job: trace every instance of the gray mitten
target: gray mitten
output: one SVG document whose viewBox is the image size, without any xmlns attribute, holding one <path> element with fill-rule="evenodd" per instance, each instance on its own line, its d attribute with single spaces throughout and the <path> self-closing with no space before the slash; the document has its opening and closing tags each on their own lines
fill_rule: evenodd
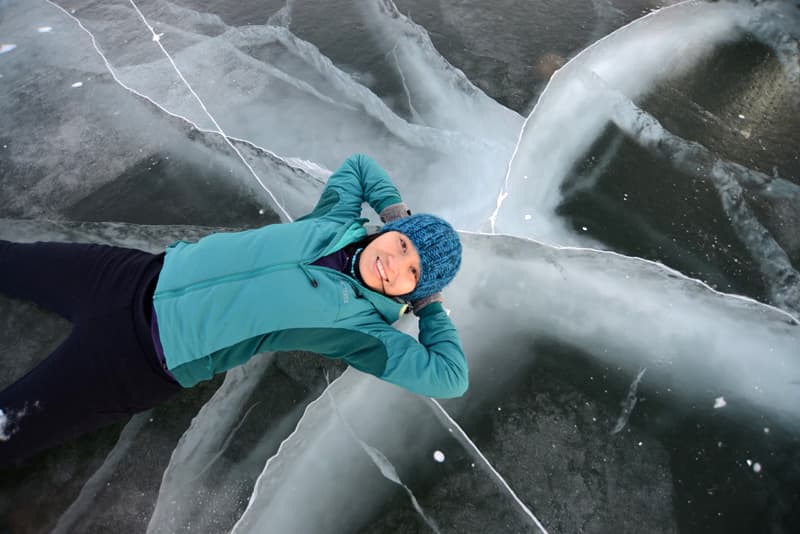
<svg viewBox="0 0 800 534">
<path fill-rule="evenodd" d="M 383 209 L 379 215 L 381 219 L 385 224 L 395 220 L 410 216 L 411 212 L 407 205 L 403 202 L 393 204 Z"/>
<path fill-rule="evenodd" d="M 434 302 L 439 302 L 443 303 L 443 298 L 442 293 L 438 292 L 421 299 L 416 300 L 411 302 L 411 306 L 413 311 L 415 315 L 418 315 L 421 310 L 426 306 Z"/>
</svg>

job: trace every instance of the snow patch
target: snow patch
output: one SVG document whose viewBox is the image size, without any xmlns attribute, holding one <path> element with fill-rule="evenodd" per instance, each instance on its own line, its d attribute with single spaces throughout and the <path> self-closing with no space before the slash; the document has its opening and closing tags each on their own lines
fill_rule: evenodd
<svg viewBox="0 0 800 534">
<path fill-rule="evenodd" d="M 52 32 L 53 28 L 49 26 L 42 26 L 37 28 L 37 32 L 42 33 L 48 33 Z"/>
<path fill-rule="evenodd" d="M 0 441 L 6 441 L 10 438 L 10 434 L 6 433 L 6 429 L 8 424 L 8 418 L 5 413 L 1 408 L 0 411 Z"/>
<path fill-rule="evenodd" d="M 723 408 L 727 405 L 727 403 L 724 398 L 724 397 L 720 396 L 715 399 L 714 405 L 714 409 L 718 409 Z"/>
<path fill-rule="evenodd" d="M 0 442 L 4 441 L 8 441 L 17 430 L 15 427 L 19 420 L 28 414 L 28 405 L 26 404 L 21 410 L 13 411 L 14 410 L 6 411 L 0 409 Z"/>
</svg>

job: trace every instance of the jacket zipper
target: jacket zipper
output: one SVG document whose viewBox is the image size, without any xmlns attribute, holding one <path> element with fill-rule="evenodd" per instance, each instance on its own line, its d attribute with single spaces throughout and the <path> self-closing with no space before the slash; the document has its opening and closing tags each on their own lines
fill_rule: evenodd
<svg viewBox="0 0 800 534">
<path fill-rule="evenodd" d="M 318 286 L 318 282 L 313 276 L 308 267 L 305 263 L 299 263 L 298 265 L 300 268 L 306 275 L 310 282 L 312 287 L 315 288 L 319 287 Z"/>
<path fill-rule="evenodd" d="M 209 279 L 186 286 L 165 291 L 154 296 L 154 300 L 159 300 L 165 298 L 172 298 L 195 290 L 202 289 L 224 282 L 245 280 L 251 278 L 270 272 L 294 266 L 299 266 L 301 270 L 305 273 L 313 288 L 318 288 L 318 283 L 307 267 L 306 262 L 288 262 L 258 269 L 234 274 L 221 276 Z M 337 233 L 334 243 L 337 243 L 357 219 L 354 219 L 341 230 Z M 322 257 L 326 254 L 323 252 Z"/>
<path fill-rule="evenodd" d="M 211 278 L 182 287 L 164 291 L 154 296 L 154 300 L 179 296 L 195 290 L 203 289 L 221 283 L 245 280 L 259 276 L 270 272 L 284 269 L 299 265 L 296 261 L 289 263 L 283 263 L 248 271 Z"/>
</svg>

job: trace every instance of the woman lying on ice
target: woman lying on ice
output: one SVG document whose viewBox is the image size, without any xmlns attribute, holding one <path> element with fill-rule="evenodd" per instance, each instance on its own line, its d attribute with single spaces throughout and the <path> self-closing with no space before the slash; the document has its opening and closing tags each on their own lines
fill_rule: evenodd
<svg viewBox="0 0 800 534">
<path fill-rule="evenodd" d="M 367 156 L 354 155 L 331 176 L 314 211 L 299 220 L 241 232 L 212 234 L 195 243 L 177 242 L 157 256 L 138 250 L 98 245 L 62 243 L 20 244 L 0 241 L 0 291 L 12 297 L 30 300 L 67 318 L 74 324 L 71 334 L 48 358 L 0 394 L 0 466 L 9 466 L 24 457 L 76 435 L 152 407 L 173 394 L 247 361 L 262 351 L 304 350 L 343 360 L 355 368 L 424 396 L 455 397 L 464 394 L 468 383 L 467 365 L 456 329 L 442 306 L 440 291 L 453 279 L 461 263 L 461 243 L 450 224 L 430 214 L 411 215 L 385 171 Z M 362 202 L 367 201 L 387 224 L 376 234 L 368 237 L 361 214 Z M 419 341 L 391 326 L 409 307 L 419 318 Z"/>
</svg>

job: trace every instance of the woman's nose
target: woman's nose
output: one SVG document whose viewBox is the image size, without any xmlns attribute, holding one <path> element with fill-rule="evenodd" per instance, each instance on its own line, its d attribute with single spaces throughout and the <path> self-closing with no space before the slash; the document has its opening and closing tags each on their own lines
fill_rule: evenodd
<svg viewBox="0 0 800 534">
<path fill-rule="evenodd" d="M 396 253 L 389 253 L 386 257 L 386 263 L 389 270 L 394 271 L 396 270 L 399 259 Z"/>
</svg>

